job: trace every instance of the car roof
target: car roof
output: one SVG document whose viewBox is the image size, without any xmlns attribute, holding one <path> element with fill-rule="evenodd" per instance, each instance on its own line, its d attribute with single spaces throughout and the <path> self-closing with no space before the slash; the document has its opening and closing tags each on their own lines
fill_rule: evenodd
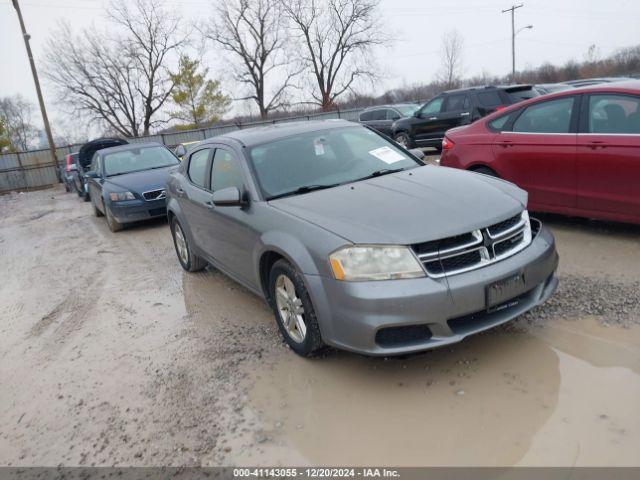
<svg viewBox="0 0 640 480">
<path fill-rule="evenodd" d="M 640 94 L 640 80 L 627 80 L 623 81 L 592 85 L 554 92 L 541 96 L 534 97 L 511 105 L 504 109 L 490 114 L 482 119 L 483 122 L 487 123 L 498 117 L 515 111 L 527 105 L 541 101 L 548 101 L 555 98 L 559 98 L 587 93 L 627 93 Z"/>
<path fill-rule="evenodd" d="M 361 124 L 340 119 L 331 119 L 327 120 L 312 120 L 306 121 L 286 122 L 264 126 L 241 129 L 208 139 L 203 141 L 202 144 L 217 143 L 224 143 L 224 139 L 235 141 L 246 147 L 250 147 L 264 143 L 280 139 L 299 134 L 317 131 L 321 131 L 341 127 L 353 127 L 357 126 L 363 128 Z"/>
<path fill-rule="evenodd" d="M 363 113 L 372 110 L 384 108 L 394 108 L 404 106 L 418 106 L 421 104 L 410 102 L 400 102 L 402 103 L 386 104 L 367 107 L 360 113 Z"/>
<path fill-rule="evenodd" d="M 107 148 L 99 150 L 100 155 L 104 155 L 104 154 L 117 152 L 124 151 L 133 150 L 137 148 L 154 147 L 163 147 L 164 145 L 160 143 L 156 142 L 145 142 L 143 143 L 133 143 L 112 147 Z"/>
<path fill-rule="evenodd" d="M 486 85 L 466 87 L 457 89 L 447 90 L 440 93 L 445 94 L 460 93 L 464 92 L 483 90 L 492 90 L 496 89 L 505 90 L 522 90 L 532 88 L 532 84 L 515 84 L 511 85 Z"/>
</svg>

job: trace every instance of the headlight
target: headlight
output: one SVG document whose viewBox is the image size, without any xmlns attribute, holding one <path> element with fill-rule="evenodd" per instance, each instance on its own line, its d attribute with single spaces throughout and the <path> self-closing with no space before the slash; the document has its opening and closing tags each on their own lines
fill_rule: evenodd
<svg viewBox="0 0 640 480">
<path fill-rule="evenodd" d="M 383 280 L 424 277 L 425 274 L 419 262 L 409 249 L 403 246 L 349 246 L 341 249 L 331 254 L 329 258 L 334 277 L 338 280 L 352 281 L 375 280 Z"/>
<path fill-rule="evenodd" d="M 131 200 L 135 200 L 135 197 L 133 193 L 129 192 L 114 192 L 109 194 L 110 200 L 114 202 L 119 201 Z"/>
</svg>

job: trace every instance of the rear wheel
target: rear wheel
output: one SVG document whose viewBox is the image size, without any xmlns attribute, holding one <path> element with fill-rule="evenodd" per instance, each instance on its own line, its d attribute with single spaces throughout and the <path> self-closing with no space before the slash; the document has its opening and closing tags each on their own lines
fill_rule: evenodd
<svg viewBox="0 0 640 480">
<path fill-rule="evenodd" d="M 204 259 L 194 254 L 192 249 L 189 244 L 187 237 L 176 217 L 171 220 L 170 226 L 174 243 L 174 246 L 180 263 L 184 270 L 191 272 L 200 271 L 206 267 L 207 263 Z"/>
<path fill-rule="evenodd" d="M 498 174 L 495 171 L 488 167 L 481 166 L 476 168 L 471 169 L 472 171 L 490 176 L 494 177 L 499 178 Z"/>
<path fill-rule="evenodd" d="M 123 224 L 122 224 L 116 220 L 108 206 L 105 206 L 105 212 L 107 223 L 109 228 L 112 232 L 116 232 L 121 230 L 124 228 Z"/>
<path fill-rule="evenodd" d="M 269 292 L 277 323 L 280 331 L 288 345 L 298 354 L 305 357 L 312 356 L 320 351 L 324 347 L 314 308 L 300 273 L 286 260 L 278 260 L 271 269 L 269 280 Z"/>
</svg>

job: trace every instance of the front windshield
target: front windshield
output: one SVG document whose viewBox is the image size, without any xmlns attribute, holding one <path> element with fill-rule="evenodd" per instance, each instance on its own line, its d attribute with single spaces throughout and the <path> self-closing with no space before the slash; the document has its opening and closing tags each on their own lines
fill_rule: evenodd
<svg viewBox="0 0 640 480">
<path fill-rule="evenodd" d="M 111 176 L 124 174 L 132 172 L 178 165 L 179 163 L 175 156 L 164 147 L 158 146 L 135 148 L 104 154 L 104 166 L 105 176 Z"/>
<path fill-rule="evenodd" d="M 402 106 L 398 106 L 395 108 L 401 112 L 403 116 L 407 117 L 412 116 L 415 111 L 421 106 L 418 105 L 406 105 Z"/>
<path fill-rule="evenodd" d="M 354 126 L 305 133 L 267 143 L 251 148 L 249 155 L 259 183 L 266 199 L 302 192 L 298 189 L 325 187 L 324 186 L 349 183 L 373 175 L 379 175 L 392 171 L 413 168 L 420 165 L 417 161 L 376 133 L 366 128 Z"/>
</svg>

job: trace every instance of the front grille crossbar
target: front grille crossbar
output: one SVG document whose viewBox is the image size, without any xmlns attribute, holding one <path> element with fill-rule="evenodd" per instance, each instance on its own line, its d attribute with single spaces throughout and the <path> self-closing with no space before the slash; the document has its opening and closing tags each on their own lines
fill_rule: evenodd
<svg viewBox="0 0 640 480">
<path fill-rule="evenodd" d="M 532 238 L 531 225 L 526 209 L 522 213 L 487 227 L 473 231 L 468 234 L 447 238 L 437 242 L 433 241 L 413 246 L 414 251 L 430 277 L 437 278 L 470 271 L 504 259 L 520 251 L 530 244 Z"/>
</svg>

